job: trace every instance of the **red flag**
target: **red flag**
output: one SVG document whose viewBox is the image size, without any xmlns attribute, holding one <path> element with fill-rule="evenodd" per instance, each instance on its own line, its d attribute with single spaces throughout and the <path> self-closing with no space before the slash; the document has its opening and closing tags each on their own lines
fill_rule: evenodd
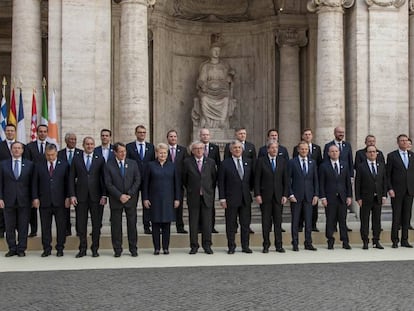
<svg viewBox="0 0 414 311">
<path fill-rule="evenodd" d="M 13 87 L 12 92 L 12 96 L 10 108 L 8 119 L 8 123 L 11 124 L 15 125 L 17 129 L 17 118 L 16 107 L 15 94 L 15 90 Z"/>
<path fill-rule="evenodd" d="M 37 107 L 35 93 L 37 91 L 33 90 L 32 101 L 32 105 L 31 124 L 31 131 L 30 135 L 31 137 L 31 141 L 36 141 L 37 137 Z"/>
</svg>

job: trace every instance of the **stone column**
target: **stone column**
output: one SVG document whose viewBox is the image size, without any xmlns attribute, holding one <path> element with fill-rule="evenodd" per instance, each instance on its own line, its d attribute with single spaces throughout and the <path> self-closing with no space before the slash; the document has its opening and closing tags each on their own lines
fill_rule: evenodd
<svg viewBox="0 0 414 311">
<path fill-rule="evenodd" d="M 117 132 L 115 134 L 116 139 L 122 141 L 128 141 L 134 138 L 134 128 L 139 124 L 144 124 L 148 129 L 150 124 L 149 105 L 148 45 L 147 22 L 147 0 L 121 0 L 121 24 L 120 47 L 120 90 L 118 124 Z"/>
<path fill-rule="evenodd" d="M 316 139 L 318 143 L 323 144 L 332 139 L 334 127 L 340 125 L 345 126 L 345 107 L 344 72 L 344 56 L 343 33 L 343 17 L 344 9 L 353 6 L 354 0 L 312 0 L 308 2 L 308 10 L 318 13 L 317 65 L 317 80 L 316 103 Z"/>
<path fill-rule="evenodd" d="M 30 128 L 30 111 L 33 87 L 37 89 L 37 101 L 41 102 L 41 89 L 42 73 L 42 59 L 41 36 L 41 25 L 40 0 L 20 0 L 18 1 L 13 1 L 12 32 L 12 48 L 11 81 L 8 83 L 12 86 L 18 87 L 22 86 L 22 92 L 25 105 L 25 109 L 26 129 Z M 16 89 L 17 102 L 18 104 L 18 90 Z M 27 140 L 29 135 L 29 130 L 26 131 Z"/>
<path fill-rule="evenodd" d="M 282 29 L 277 32 L 276 41 L 280 49 L 280 75 L 279 108 L 279 130 L 283 144 L 287 147 L 290 153 L 301 138 L 301 118 L 300 95 L 299 49 L 307 44 L 306 31 L 294 29 Z"/>
<path fill-rule="evenodd" d="M 414 138 L 414 0 L 410 0 L 409 3 L 409 127 L 410 125 L 409 132 L 409 136 Z"/>
</svg>

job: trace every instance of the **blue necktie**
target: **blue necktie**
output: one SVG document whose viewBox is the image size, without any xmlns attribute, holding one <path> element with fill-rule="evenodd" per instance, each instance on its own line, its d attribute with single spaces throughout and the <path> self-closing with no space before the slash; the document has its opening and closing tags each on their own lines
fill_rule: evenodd
<svg viewBox="0 0 414 311">
<path fill-rule="evenodd" d="M 144 156 L 143 144 L 141 142 L 139 150 L 140 159 L 143 160 Z"/>
<path fill-rule="evenodd" d="M 91 158 L 90 160 L 91 156 L 89 155 L 87 155 L 86 168 L 88 172 L 89 172 L 91 165 Z"/>
<path fill-rule="evenodd" d="M 73 157 L 73 151 L 71 150 L 69 150 L 69 154 L 68 161 L 70 165 L 71 165 L 71 164 Z"/>
<path fill-rule="evenodd" d="M 276 168 L 275 160 L 273 157 L 271 160 L 272 171 L 274 172 Z"/>
<path fill-rule="evenodd" d="M 306 162 L 306 160 L 304 159 L 302 159 L 302 170 L 304 175 L 307 175 Z"/>
<path fill-rule="evenodd" d="M 371 162 L 371 166 L 372 174 L 375 178 L 377 174 L 376 169 L 374 163 L 375 162 Z"/>
<path fill-rule="evenodd" d="M 334 168 L 337 175 L 341 174 L 340 173 L 339 168 L 337 164 L 337 162 L 334 163 Z"/>
<path fill-rule="evenodd" d="M 407 157 L 407 153 L 405 150 L 403 153 L 403 160 L 405 168 L 408 169 L 409 164 L 408 155 Z"/>
<path fill-rule="evenodd" d="M 19 161 L 17 160 L 15 160 L 15 162 L 13 170 L 14 175 L 17 180 L 19 176 Z"/>
<path fill-rule="evenodd" d="M 124 161 L 120 161 L 120 172 L 122 177 L 126 176 L 125 175 L 125 168 L 123 162 Z"/>
</svg>

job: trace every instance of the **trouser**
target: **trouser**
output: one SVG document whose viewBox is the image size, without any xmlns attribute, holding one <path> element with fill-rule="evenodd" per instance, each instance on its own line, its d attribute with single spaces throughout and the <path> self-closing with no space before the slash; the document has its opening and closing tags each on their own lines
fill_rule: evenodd
<svg viewBox="0 0 414 311">
<path fill-rule="evenodd" d="M 66 240 L 66 209 L 63 205 L 65 205 L 62 203 L 62 206 L 58 207 L 54 206 L 50 206 L 46 207 L 42 206 L 40 208 L 41 228 L 42 234 L 42 243 L 44 251 L 49 252 L 51 251 L 52 247 L 51 248 L 52 236 L 51 230 L 53 215 L 55 220 L 57 236 L 56 238 L 57 242 L 56 246 L 56 250 L 60 251 L 64 249 L 64 245 Z"/>
<path fill-rule="evenodd" d="M 378 242 L 380 238 L 381 220 L 381 204 L 377 202 L 377 197 L 375 197 L 373 202 L 367 202 L 363 200 L 362 205 L 360 211 L 360 219 L 361 223 L 360 228 L 360 232 L 362 241 L 367 242 L 369 241 L 369 220 L 371 215 L 372 222 L 373 240 L 372 238 L 373 243 Z"/>
<path fill-rule="evenodd" d="M 160 238 L 162 234 L 162 246 L 163 250 L 168 250 L 169 248 L 170 236 L 170 227 L 171 223 L 170 222 L 166 223 L 154 223 L 153 221 L 152 226 L 152 236 L 154 248 L 156 250 L 160 250 L 161 244 L 161 240 Z"/>
<path fill-rule="evenodd" d="M 262 229 L 263 239 L 263 247 L 268 248 L 271 246 L 270 239 L 270 233 L 272 228 L 272 224 L 274 224 L 274 242 L 276 248 L 282 248 L 282 231 L 281 227 L 282 219 L 282 204 L 272 197 L 272 200 L 268 202 L 265 202 L 260 206 L 261 210 Z"/>
<path fill-rule="evenodd" d="M 334 241 L 333 235 L 336 229 L 337 223 L 339 223 L 340 235 L 340 240 L 344 243 L 349 243 L 347 228 L 346 224 L 347 210 L 346 204 L 342 202 L 342 201 L 339 197 L 335 197 L 334 201 L 329 200 L 326 209 L 325 207 L 326 219 L 326 237 L 328 241 Z"/>
<path fill-rule="evenodd" d="M 250 203 L 244 203 L 239 206 L 230 206 L 228 205 L 225 211 L 226 229 L 226 234 L 228 242 L 228 248 L 234 250 L 236 247 L 235 236 L 237 229 L 237 217 L 238 215 L 241 228 L 241 244 L 243 249 L 248 248 L 249 246 L 249 228 L 251 221 L 251 207 Z"/>
<path fill-rule="evenodd" d="M 79 247 L 79 251 L 86 251 L 87 247 L 87 234 L 88 214 L 88 210 L 91 216 L 92 230 L 92 241 L 91 250 L 95 251 L 99 249 L 99 244 L 102 222 L 102 214 L 103 206 L 99 204 L 99 201 L 93 201 L 89 200 L 85 202 L 79 202 L 76 208 L 76 226 L 80 242 Z"/>
<path fill-rule="evenodd" d="M 113 248 L 116 253 L 122 253 L 122 215 L 124 210 L 125 210 L 127 225 L 127 234 L 130 252 L 135 252 L 137 249 L 137 212 L 136 207 L 128 207 L 124 206 L 120 208 L 111 208 L 110 212 L 111 222 L 111 236 Z"/>
<path fill-rule="evenodd" d="M 200 196 L 200 200 L 198 204 L 192 206 L 188 206 L 189 218 L 190 242 L 190 248 L 199 248 L 198 238 L 198 234 L 199 224 L 201 224 L 202 240 L 202 247 L 207 248 L 211 247 L 211 243 L 212 223 L 211 225 L 212 218 L 211 218 L 213 207 L 211 206 L 209 207 L 205 204 L 203 196 Z"/>
<path fill-rule="evenodd" d="M 414 198 L 407 193 L 402 194 L 396 194 L 394 198 L 391 199 L 392 209 L 392 219 L 391 238 L 392 242 L 399 243 L 399 236 L 398 232 L 401 226 L 402 230 L 401 237 L 401 242 L 408 242 L 408 230 L 410 222 L 410 216 L 413 199 Z"/>
<path fill-rule="evenodd" d="M 310 202 L 304 200 L 295 203 L 291 203 L 292 223 L 291 233 L 292 237 L 292 245 L 297 246 L 299 241 L 298 236 L 301 215 L 303 215 L 304 220 L 305 224 L 305 245 L 309 245 L 312 244 L 312 240 L 311 236 L 312 232 L 312 212 L 313 208 Z"/>
<path fill-rule="evenodd" d="M 7 206 L 3 209 L 4 213 L 5 226 L 6 232 L 6 238 L 9 250 L 13 252 L 23 252 L 27 249 L 27 244 L 28 228 L 30 216 L 30 206 L 21 206 L 16 205 L 12 206 Z M 17 238 L 18 241 L 16 245 L 16 227 L 18 235 Z"/>
</svg>

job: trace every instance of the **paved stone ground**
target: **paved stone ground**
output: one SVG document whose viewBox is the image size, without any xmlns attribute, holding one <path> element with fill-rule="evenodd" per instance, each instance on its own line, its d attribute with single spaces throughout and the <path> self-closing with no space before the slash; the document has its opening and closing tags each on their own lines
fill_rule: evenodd
<svg viewBox="0 0 414 311">
<path fill-rule="evenodd" d="M 0 274 L 1 297 L 0 302 L 0 310 L 169 310 L 330 310 L 414 310 L 413 284 L 414 272 L 412 261 L 385 262 L 314 264 L 259 266 L 230 266 L 141 269 L 93 270 L 33 272 L 6 272 Z"/>
</svg>

